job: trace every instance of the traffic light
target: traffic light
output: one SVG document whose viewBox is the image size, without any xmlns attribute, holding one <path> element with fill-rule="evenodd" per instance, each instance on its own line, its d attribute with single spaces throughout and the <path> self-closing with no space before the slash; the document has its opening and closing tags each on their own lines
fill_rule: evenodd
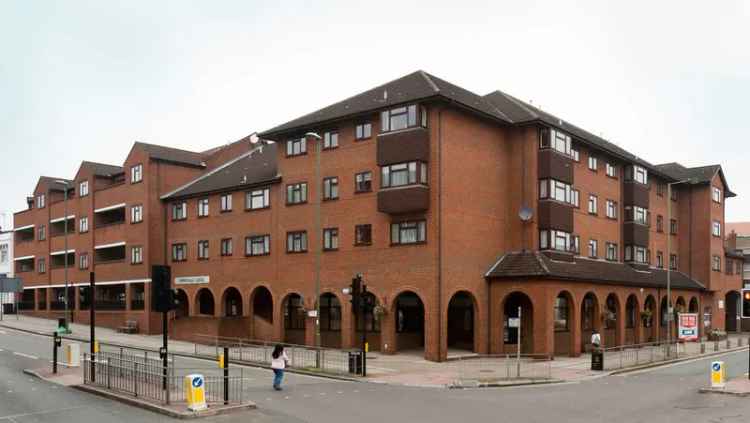
<svg viewBox="0 0 750 423">
<path fill-rule="evenodd" d="M 750 289 L 743 289 L 742 292 L 742 317 L 745 318 L 750 318 Z"/>
<path fill-rule="evenodd" d="M 359 305 L 359 301 L 361 296 L 362 284 L 362 278 L 361 274 L 357 274 L 352 280 L 351 285 L 348 287 L 343 289 L 343 294 L 351 296 L 351 300 L 352 308 L 356 310 Z"/>
<path fill-rule="evenodd" d="M 154 265 L 152 268 L 152 309 L 156 312 L 167 312 L 173 310 L 175 307 L 175 296 L 174 292 L 171 288 L 171 268 L 168 266 Z"/>
</svg>

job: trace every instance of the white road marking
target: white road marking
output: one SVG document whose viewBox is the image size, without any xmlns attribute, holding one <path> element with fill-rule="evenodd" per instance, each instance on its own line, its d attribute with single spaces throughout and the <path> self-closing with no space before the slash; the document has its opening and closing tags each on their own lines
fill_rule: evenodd
<svg viewBox="0 0 750 423">
<path fill-rule="evenodd" d="M 7 335 L 7 332 L 0 330 L 0 334 L 5 335 Z"/>
<path fill-rule="evenodd" d="M 5 350 L 1 349 L 0 348 L 0 352 L 3 352 Z"/>
<path fill-rule="evenodd" d="M 86 408 L 86 406 L 79 406 L 75 407 L 71 407 L 52 410 L 41 411 L 28 413 L 11 415 L 0 416 L 0 420 L 9 419 L 7 420 L 12 420 L 16 418 L 19 418 L 31 416 L 48 414 L 79 409 Z"/>
<path fill-rule="evenodd" d="M 13 352 L 14 355 L 32 359 L 36 360 L 40 359 L 36 356 L 18 352 Z"/>
</svg>

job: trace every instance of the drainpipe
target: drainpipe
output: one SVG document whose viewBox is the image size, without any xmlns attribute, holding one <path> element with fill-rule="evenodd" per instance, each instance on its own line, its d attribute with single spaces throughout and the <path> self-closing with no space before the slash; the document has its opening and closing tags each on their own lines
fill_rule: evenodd
<svg viewBox="0 0 750 423">
<path fill-rule="evenodd" d="M 438 293 L 437 297 L 438 315 L 437 324 L 438 322 L 438 362 L 442 357 L 442 343 L 443 337 L 442 326 L 442 298 L 443 294 L 442 285 L 442 275 L 443 271 L 442 264 L 443 247 L 442 242 L 442 167 L 442 114 L 443 108 L 438 109 L 438 173 L 437 177 L 438 191 L 438 260 Z"/>
</svg>

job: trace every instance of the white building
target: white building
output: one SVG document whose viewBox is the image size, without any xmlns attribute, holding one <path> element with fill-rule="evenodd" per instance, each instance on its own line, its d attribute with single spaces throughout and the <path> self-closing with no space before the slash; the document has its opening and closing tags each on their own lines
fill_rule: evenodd
<svg viewBox="0 0 750 423">
<path fill-rule="evenodd" d="M 13 232 L 12 215 L 6 215 L 0 214 L 0 276 L 13 277 L 14 273 L 13 248 Z M 14 301 L 12 294 L 4 294 L 0 293 L 0 304 L 13 303 Z"/>
</svg>

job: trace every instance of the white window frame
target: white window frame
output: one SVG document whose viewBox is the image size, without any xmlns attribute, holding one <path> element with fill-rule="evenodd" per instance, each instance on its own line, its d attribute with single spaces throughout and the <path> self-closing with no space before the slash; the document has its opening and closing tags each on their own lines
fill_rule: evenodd
<svg viewBox="0 0 750 423">
<path fill-rule="evenodd" d="M 721 204 L 722 200 L 722 190 L 716 187 L 712 187 L 712 198 L 713 202 L 720 204 Z"/>
<path fill-rule="evenodd" d="M 721 222 L 716 220 L 715 219 L 712 223 L 712 235 L 715 237 L 721 237 Z"/>
<path fill-rule="evenodd" d="M 618 259 L 617 244 L 609 242 L 607 242 L 606 245 L 605 258 L 609 261 L 618 261 Z"/>
<path fill-rule="evenodd" d="M 291 157 L 295 156 L 307 154 L 306 145 L 306 138 L 302 137 L 301 138 L 289 139 L 286 143 L 286 153 L 287 157 Z"/>
<path fill-rule="evenodd" d="M 176 203 L 172 203 L 171 208 L 171 220 L 176 221 L 183 220 L 187 219 L 187 203 L 184 201 Z"/>
<path fill-rule="evenodd" d="M 598 240 L 594 239 L 589 239 L 589 244 L 588 249 L 589 249 L 588 253 L 590 258 L 598 258 Z"/>
<path fill-rule="evenodd" d="M 255 256 L 270 255 L 270 235 L 266 234 L 266 235 L 249 236 L 245 238 L 245 256 Z M 257 252 L 254 250 L 260 245 L 261 250 Z"/>
<path fill-rule="evenodd" d="M 131 248 L 131 264 L 142 264 L 143 262 L 143 247 L 141 246 L 134 246 L 132 247 Z"/>
<path fill-rule="evenodd" d="M 588 213 L 594 215 L 598 215 L 598 198 L 595 194 L 591 194 L 589 195 L 588 208 Z"/>
<path fill-rule="evenodd" d="M 138 165 L 131 166 L 131 184 L 137 183 L 142 181 L 143 177 L 143 165 L 141 164 L 136 164 Z"/>
<path fill-rule="evenodd" d="M 36 198 L 37 209 L 38 208 L 44 208 L 46 204 L 46 198 L 45 194 L 39 194 Z"/>
<path fill-rule="evenodd" d="M 84 197 L 88 195 L 89 195 L 89 189 L 88 180 L 86 180 L 79 183 L 79 197 Z"/>
<path fill-rule="evenodd" d="M 230 194 L 224 194 L 220 196 L 220 211 L 223 212 L 227 212 L 232 211 L 232 198 L 233 194 L 229 193 Z"/>
<path fill-rule="evenodd" d="M 607 176 L 615 178 L 617 177 L 617 168 L 609 163 L 610 162 L 606 162 L 605 165 L 605 171 Z"/>
<path fill-rule="evenodd" d="M 88 217 L 80 217 L 79 220 L 79 233 L 84 233 L 88 232 L 89 228 L 88 221 Z"/>
<path fill-rule="evenodd" d="M 591 154 L 588 158 L 588 168 L 593 171 L 598 171 L 598 158 L 592 155 Z"/>
<path fill-rule="evenodd" d="M 615 201 L 611 200 L 607 199 L 609 200 L 606 200 L 606 217 L 607 217 L 611 219 L 617 219 L 617 204 Z"/>
<path fill-rule="evenodd" d="M 261 189 L 254 190 L 246 192 L 246 210 L 255 210 L 264 209 L 270 207 L 270 188 L 263 188 Z M 306 200 L 306 182 L 305 184 L 305 202 Z"/>
<path fill-rule="evenodd" d="M 333 149 L 339 147 L 339 135 L 338 131 L 326 131 L 323 136 L 323 149 Z"/>
<path fill-rule="evenodd" d="M 539 231 L 540 250 L 552 250 L 566 252 L 575 252 L 574 248 L 574 236 L 570 233 L 564 231 L 556 230 L 544 229 Z"/>
<path fill-rule="evenodd" d="M 200 198 L 197 202 L 197 209 L 198 217 L 208 217 L 209 215 L 209 204 L 210 206 L 209 198 Z"/>
<path fill-rule="evenodd" d="M 136 206 L 131 206 L 131 224 L 143 222 L 143 206 L 141 205 L 134 205 Z"/>
<path fill-rule="evenodd" d="M 197 258 L 200 260 L 205 260 L 209 259 L 209 248 L 210 244 L 208 240 L 199 240 L 197 243 Z"/>
</svg>

